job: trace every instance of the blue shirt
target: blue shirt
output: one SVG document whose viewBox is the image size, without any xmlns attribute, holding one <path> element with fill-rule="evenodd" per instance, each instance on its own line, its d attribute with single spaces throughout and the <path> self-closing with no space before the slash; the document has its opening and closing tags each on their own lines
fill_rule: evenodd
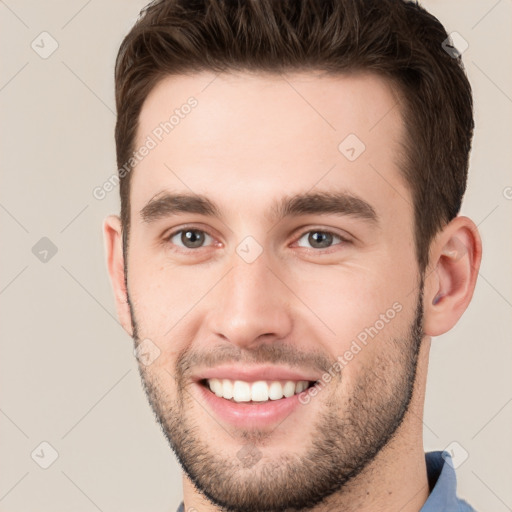
<svg viewBox="0 0 512 512">
<path fill-rule="evenodd" d="M 451 462 L 451 457 L 448 452 L 434 451 L 425 454 L 430 494 L 427 500 L 419 512 L 477 512 L 467 502 L 456 497 L 456 475 Z M 184 504 L 182 501 L 177 512 L 184 512 Z"/>
</svg>

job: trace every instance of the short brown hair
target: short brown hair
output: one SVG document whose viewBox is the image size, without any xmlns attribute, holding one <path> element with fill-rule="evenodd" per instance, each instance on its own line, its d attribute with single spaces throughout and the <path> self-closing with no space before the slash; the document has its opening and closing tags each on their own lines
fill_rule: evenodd
<svg viewBox="0 0 512 512">
<path fill-rule="evenodd" d="M 469 156 L 474 128 L 472 94 L 460 57 L 449 54 L 442 46 L 448 35 L 440 22 L 418 4 L 402 0 L 155 0 L 142 9 L 139 18 L 122 43 L 116 60 L 115 79 L 117 118 L 115 133 L 118 168 L 125 167 L 133 152 L 139 116 L 144 100 L 159 80 L 165 76 L 198 71 L 226 72 L 247 70 L 276 73 L 315 70 L 338 74 L 356 71 L 370 71 L 386 78 L 396 85 L 403 100 L 402 113 L 407 132 L 406 152 L 401 171 L 411 190 L 414 203 L 415 243 L 419 267 L 422 272 L 428 264 L 430 242 L 442 226 L 458 214 L 466 187 Z M 125 248 L 130 222 L 130 171 L 120 176 L 121 215 Z"/>
</svg>

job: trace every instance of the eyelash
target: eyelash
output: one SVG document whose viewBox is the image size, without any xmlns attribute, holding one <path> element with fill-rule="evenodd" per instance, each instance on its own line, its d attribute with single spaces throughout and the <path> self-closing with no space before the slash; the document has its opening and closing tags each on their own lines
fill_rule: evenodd
<svg viewBox="0 0 512 512">
<path fill-rule="evenodd" d="M 350 240 L 332 231 L 321 229 L 314 229 L 316 228 L 303 231 L 297 239 L 297 242 L 306 235 L 310 233 L 319 233 L 331 235 L 335 238 L 339 239 L 341 243 L 334 244 L 327 248 L 321 249 L 302 247 L 300 248 L 305 249 L 309 252 L 311 251 L 317 254 L 323 254 L 332 252 L 332 249 L 338 245 L 342 245 L 351 244 Z M 205 234 L 213 239 L 213 237 L 203 230 L 190 226 L 191 227 L 186 226 L 173 232 L 165 237 L 164 242 L 173 245 L 171 239 L 177 235 L 187 231 L 192 231 Z M 179 246 L 179 252 L 193 252 L 206 247 L 204 246 L 193 249 Z"/>
</svg>

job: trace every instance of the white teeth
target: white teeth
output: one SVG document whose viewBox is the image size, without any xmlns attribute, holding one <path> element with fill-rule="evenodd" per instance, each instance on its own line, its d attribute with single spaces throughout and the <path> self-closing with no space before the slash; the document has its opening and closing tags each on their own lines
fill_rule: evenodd
<svg viewBox="0 0 512 512">
<path fill-rule="evenodd" d="M 209 383 L 211 391 L 213 391 L 217 396 L 222 397 L 223 395 L 223 387 L 221 382 L 217 379 L 211 379 Z"/>
<path fill-rule="evenodd" d="M 233 382 L 225 378 L 222 382 L 222 396 L 227 399 L 229 399 L 233 398 Z"/>
<path fill-rule="evenodd" d="M 295 392 L 295 394 L 297 394 L 305 390 L 308 386 L 308 382 L 304 381 L 300 381 L 296 383 Z"/>
<path fill-rule="evenodd" d="M 283 388 L 283 393 L 285 397 L 289 397 L 294 395 L 295 391 L 295 383 L 291 381 L 287 381 L 289 382 L 286 382 L 284 387 Z"/>
<path fill-rule="evenodd" d="M 283 384 L 277 381 L 268 382 L 264 381 L 258 381 L 251 383 L 238 380 L 234 381 L 227 379 L 214 379 L 207 380 L 210 389 L 216 396 L 228 399 L 232 399 L 236 402 L 264 402 L 269 400 L 277 400 L 286 397 L 290 397 L 303 391 L 308 388 L 309 381 L 287 381 Z"/>
<path fill-rule="evenodd" d="M 283 397 L 283 392 L 282 385 L 278 382 L 272 382 L 270 386 L 269 387 L 269 397 L 271 400 L 275 400 L 280 399 Z"/>
<path fill-rule="evenodd" d="M 251 401 L 268 401 L 269 398 L 268 393 L 268 384 L 264 381 L 257 381 L 252 384 L 251 389 Z"/>
<path fill-rule="evenodd" d="M 235 381 L 233 388 L 233 400 L 237 402 L 247 402 L 251 400 L 251 387 L 249 383 L 241 381 Z"/>
</svg>

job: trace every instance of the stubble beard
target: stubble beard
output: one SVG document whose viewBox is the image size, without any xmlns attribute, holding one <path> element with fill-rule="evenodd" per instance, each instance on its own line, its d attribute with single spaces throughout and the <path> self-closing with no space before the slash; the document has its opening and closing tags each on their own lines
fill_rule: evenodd
<svg viewBox="0 0 512 512">
<path fill-rule="evenodd" d="M 208 429 L 218 427 L 213 418 L 208 416 L 209 425 L 198 424 L 190 412 L 200 407 L 185 386 L 185 378 L 178 358 L 174 375 L 176 380 L 176 397 L 171 397 L 150 369 L 139 362 L 141 381 L 158 423 L 183 469 L 196 488 L 214 504 L 227 512 L 276 512 L 309 510 L 335 493 L 342 494 L 347 484 L 363 471 L 394 436 L 409 407 L 414 389 L 418 359 L 423 333 L 423 281 L 422 277 L 417 298 L 415 316 L 405 334 L 388 341 L 375 341 L 386 344 L 378 364 L 359 377 L 349 401 L 345 401 L 345 409 L 341 408 L 341 400 L 335 401 L 336 389 L 330 390 L 329 407 L 324 406 L 311 429 L 313 433 L 303 454 L 285 453 L 273 458 L 263 457 L 250 468 L 236 455 L 237 449 L 230 455 L 226 448 L 215 446 L 208 442 Z M 258 449 L 258 442 L 267 436 L 264 431 L 240 432 L 240 448 L 248 444 Z M 141 338 L 132 306 L 129 301 L 136 347 Z M 392 392 L 382 392 L 390 388 L 390 378 L 392 382 Z"/>
</svg>

